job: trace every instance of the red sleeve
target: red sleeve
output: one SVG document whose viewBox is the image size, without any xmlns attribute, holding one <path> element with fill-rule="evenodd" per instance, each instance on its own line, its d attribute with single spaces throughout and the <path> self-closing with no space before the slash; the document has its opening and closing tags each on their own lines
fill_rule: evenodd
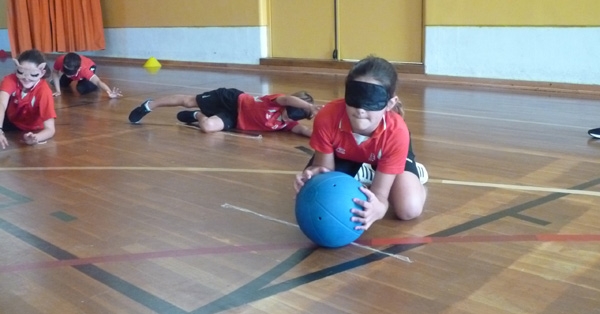
<svg viewBox="0 0 600 314">
<path fill-rule="evenodd" d="M 281 96 L 284 96 L 284 94 L 272 94 L 270 95 L 266 95 L 259 97 L 260 100 L 271 105 L 277 106 L 281 106 L 280 104 L 276 102 L 276 99 Z"/>
<path fill-rule="evenodd" d="M 65 55 L 61 55 L 56 59 L 54 63 L 54 67 L 53 67 L 55 70 L 62 71 Z"/>
<path fill-rule="evenodd" d="M 336 130 L 334 130 L 339 122 L 338 116 L 339 108 L 339 100 L 335 100 L 325 105 L 317 114 L 313 123 L 313 131 L 309 143 L 312 148 L 324 154 L 329 154 L 334 152 L 333 143 L 333 137 Z"/>
<path fill-rule="evenodd" d="M 78 77 L 81 78 L 83 78 L 89 81 L 94 75 L 97 75 L 88 68 L 85 68 L 81 67 Z"/>
<path fill-rule="evenodd" d="M 42 81 L 44 82 L 39 82 L 44 84 L 43 88 L 40 89 L 39 95 L 40 99 L 39 102 L 40 114 L 40 118 L 44 121 L 53 118 L 57 117 L 55 110 L 54 103 L 54 98 L 52 94 L 52 91 L 49 86 L 46 80 Z"/>
<path fill-rule="evenodd" d="M 81 66 L 79 74 L 79 77 L 89 80 L 96 74 L 89 69 L 96 64 L 95 63 L 92 59 L 91 59 L 84 56 L 80 56 L 81 58 Z"/>
<path fill-rule="evenodd" d="M 6 76 L 5 76 L 0 84 L 0 90 L 6 92 L 10 95 L 17 90 L 17 79 L 15 74 L 11 74 Z"/>
</svg>

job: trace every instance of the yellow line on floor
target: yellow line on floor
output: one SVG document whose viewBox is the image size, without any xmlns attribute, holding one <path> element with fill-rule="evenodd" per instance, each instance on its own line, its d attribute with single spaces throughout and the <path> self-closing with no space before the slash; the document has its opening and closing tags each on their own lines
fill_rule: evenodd
<svg viewBox="0 0 600 314">
<path fill-rule="evenodd" d="M 429 182 L 436 183 L 465 186 L 484 187 L 503 189 L 525 191 L 548 192 L 553 193 L 576 194 L 581 195 L 596 196 L 596 197 L 600 196 L 600 192 L 581 190 L 565 189 L 533 186 L 517 185 L 500 184 L 479 182 L 459 181 L 447 180 L 440 180 L 430 179 Z"/>
</svg>

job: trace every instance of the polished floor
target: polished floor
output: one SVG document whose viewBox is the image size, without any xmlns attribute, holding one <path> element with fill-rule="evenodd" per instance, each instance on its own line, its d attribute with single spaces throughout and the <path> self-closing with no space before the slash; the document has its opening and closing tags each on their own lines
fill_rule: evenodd
<svg viewBox="0 0 600 314">
<path fill-rule="evenodd" d="M 315 248 L 296 226 L 292 185 L 294 174 L 301 170 L 311 155 L 307 138 L 287 133 L 242 134 L 228 133 L 204 134 L 176 123 L 177 108 L 159 108 L 145 117 L 139 126 L 128 123 L 128 113 L 146 99 L 179 93 L 194 94 L 220 87 L 234 87 L 256 95 L 307 90 L 322 104 L 343 95 L 344 72 L 319 73 L 279 70 L 275 67 L 237 69 L 164 67 L 154 74 L 135 64 L 99 62 L 98 74 L 104 81 L 123 90 L 124 97 L 112 101 L 103 93 L 81 96 L 72 91 L 56 98 L 57 135 L 46 143 L 30 147 L 20 142 L 18 133 L 8 134 L 10 146 L 0 153 L 0 313 L 394 313 L 600 313 L 600 140 L 592 140 L 585 131 L 600 126 L 600 94 L 588 93 L 543 92 L 427 82 L 403 75 L 399 95 L 403 101 L 417 159 L 429 169 L 428 196 L 423 215 L 412 221 L 399 221 L 390 216 L 377 222 L 354 243 L 339 249 Z M 15 69 L 10 59 L 0 61 L 2 77 Z"/>
</svg>

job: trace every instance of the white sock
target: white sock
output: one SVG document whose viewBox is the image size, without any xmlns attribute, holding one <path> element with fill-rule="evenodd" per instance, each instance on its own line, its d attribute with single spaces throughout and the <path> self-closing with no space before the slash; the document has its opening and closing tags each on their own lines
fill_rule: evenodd
<svg viewBox="0 0 600 314">
<path fill-rule="evenodd" d="M 149 102 L 146 102 L 144 105 L 144 106 L 147 111 L 152 111 L 148 106 Z"/>
</svg>

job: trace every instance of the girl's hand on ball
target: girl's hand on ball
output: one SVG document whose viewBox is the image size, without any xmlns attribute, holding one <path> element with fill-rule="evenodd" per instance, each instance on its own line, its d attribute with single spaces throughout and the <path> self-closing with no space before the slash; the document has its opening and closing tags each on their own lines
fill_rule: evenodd
<svg viewBox="0 0 600 314">
<path fill-rule="evenodd" d="M 375 194 L 364 186 L 361 186 L 360 189 L 367 197 L 367 201 L 362 200 L 357 198 L 353 199 L 354 203 L 363 208 L 361 209 L 354 208 L 350 211 L 355 215 L 350 219 L 354 222 L 358 222 L 362 224 L 354 228 L 357 230 L 366 230 L 376 221 L 383 218 L 386 212 L 385 205 L 381 203 Z"/>
<path fill-rule="evenodd" d="M 314 176 L 320 173 L 328 172 L 331 170 L 330 169 L 323 167 L 308 167 L 301 173 L 296 175 L 296 177 L 294 183 L 294 187 L 297 194 L 304 185 L 304 183 Z"/>
</svg>

